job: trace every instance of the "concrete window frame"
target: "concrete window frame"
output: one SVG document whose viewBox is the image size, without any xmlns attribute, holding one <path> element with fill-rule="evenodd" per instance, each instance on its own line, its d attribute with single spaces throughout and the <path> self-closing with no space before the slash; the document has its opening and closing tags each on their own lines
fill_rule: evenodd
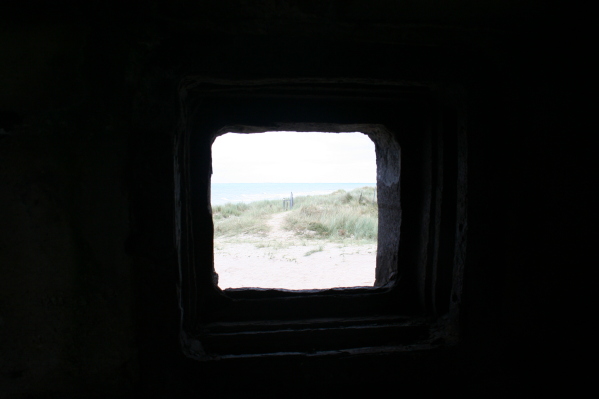
<svg viewBox="0 0 599 399">
<path fill-rule="evenodd" d="M 174 147 L 175 193 L 175 236 L 180 274 L 179 299 L 181 310 L 181 344 L 186 355 L 194 359 L 208 360 L 247 352 L 249 347 L 261 348 L 255 343 L 244 345 L 240 335 L 228 344 L 225 335 L 247 334 L 247 329 L 263 331 L 253 336 L 265 343 L 273 325 L 284 323 L 287 331 L 311 326 L 320 331 L 330 331 L 321 348 L 339 341 L 340 325 L 366 323 L 376 330 L 379 317 L 404 320 L 419 332 L 406 335 L 405 345 L 424 338 L 431 325 L 422 318 L 452 313 L 452 323 L 457 323 L 463 270 L 463 256 L 456 252 L 465 239 L 465 211 L 460 212 L 466 188 L 459 180 L 467 159 L 459 153 L 466 147 L 459 128 L 462 120 L 456 106 L 446 106 L 431 86 L 399 82 L 292 80 L 228 81 L 190 77 L 183 81 L 180 88 L 181 114 Z M 379 208 L 379 236 L 375 287 L 369 288 L 293 291 L 266 289 L 219 290 L 214 277 L 213 252 L 213 226 L 210 204 L 211 147 L 216 136 L 232 131 L 248 134 L 276 130 L 341 132 L 359 131 L 368 135 L 375 143 Z M 263 349 L 253 349 L 253 355 L 285 351 L 310 352 L 315 348 L 296 346 L 271 348 L 265 344 Z M 345 347 L 364 345 L 349 340 Z M 444 186 L 452 197 L 443 199 Z"/>
</svg>

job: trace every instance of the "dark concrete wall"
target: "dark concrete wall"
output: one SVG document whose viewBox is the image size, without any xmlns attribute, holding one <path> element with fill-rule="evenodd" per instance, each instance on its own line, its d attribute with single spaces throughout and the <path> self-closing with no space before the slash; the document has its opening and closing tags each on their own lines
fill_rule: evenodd
<svg viewBox="0 0 599 399">
<path fill-rule="evenodd" d="M 552 385 L 558 369 L 563 383 L 570 380 L 566 371 L 577 353 L 564 349 L 576 324 L 573 309 L 581 293 L 574 273 L 591 269 L 585 259 L 590 241 L 591 187 L 591 155 L 573 87 L 578 54 L 568 40 L 574 26 L 568 10 L 534 2 L 449 2 L 334 1 L 245 1 L 149 2 L 141 7 L 91 1 L 80 7 L 23 5 L 0 11 L 0 385 L 0 397 L 130 396 L 135 392 L 170 397 L 202 391 L 207 394 L 248 390 L 304 392 L 346 385 L 355 389 L 391 385 L 395 390 L 493 392 Z M 402 79 L 463 86 L 468 97 L 468 245 L 464 287 L 463 338 L 457 353 L 295 362 L 268 360 L 199 365 L 183 360 L 178 341 L 177 272 L 173 242 L 172 155 L 169 151 L 177 120 L 177 85 L 188 74 L 227 78 L 298 77 Z M 531 368 L 542 369 L 548 381 L 529 374 Z"/>
</svg>

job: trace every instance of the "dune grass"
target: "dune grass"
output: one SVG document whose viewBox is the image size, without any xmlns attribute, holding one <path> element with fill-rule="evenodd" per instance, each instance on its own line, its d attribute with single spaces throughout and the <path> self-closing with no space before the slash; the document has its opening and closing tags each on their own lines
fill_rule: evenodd
<svg viewBox="0 0 599 399">
<path fill-rule="evenodd" d="M 373 200 L 374 188 L 364 187 L 347 192 L 340 190 L 328 195 L 299 197 L 296 202 L 294 208 L 285 219 L 285 228 L 295 232 L 299 235 L 307 235 L 332 240 L 341 240 L 349 238 L 376 241 L 378 224 L 378 206 Z"/>
<path fill-rule="evenodd" d="M 294 209 L 285 211 L 280 200 L 269 200 L 246 203 L 219 205 L 213 207 L 213 217 L 216 237 L 232 237 L 240 235 L 264 235 L 270 230 L 267 221 L 276 213 L 286 212 L 283 229 L 294 232 L 296 236 L 336 242 L 350 240 L 357 241 L 376 242 L 378 227 L 378 207 L 374 199 L 375 187 L 362 187 L 348 192 L 341 190 L 325 195 L 294 197 Z"/>
<path fill-rule="evenodd" d="M 318 252 L 322 252 L 324 250 L 324 246 L 322 245 L 318 246 L 318 247 L 306 252 L 304 255 L 305 256 L 309 256 L 313 254 L 314 253 Z"/>
<path fill-rule="evenodd" d="M 283 212 L 281 201 L 277 200 L 265 200 L 249 203 L 228 203 L 224 205 L 217 205 L 212 208 L 213 217 L 215 232 L 215 236 L 219 237 L 224 236 L 235 236 L 243 234 L 263 234 L 268 232 L 269 228 L 266 222 L 272 214 Z"/>
</svg>

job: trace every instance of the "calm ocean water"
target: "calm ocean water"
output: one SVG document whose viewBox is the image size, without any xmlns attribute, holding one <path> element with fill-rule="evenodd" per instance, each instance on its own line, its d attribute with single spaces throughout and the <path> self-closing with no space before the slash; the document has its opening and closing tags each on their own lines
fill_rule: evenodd
<svg viewBox="0 0 599 399">
<path fill-rule="evenodd" d="M 251 202 L 259 200 L 288 198 L 293 191 L 293 197 L 307 195 L 319 195 L 328 194 L 340 189 L 348 191 L 365 186 L 375 187 L 376 183 L 212 183 L 211 187 L 212 205 L 218 205 L 227 203 L 246 202 Z"/>
</svg>

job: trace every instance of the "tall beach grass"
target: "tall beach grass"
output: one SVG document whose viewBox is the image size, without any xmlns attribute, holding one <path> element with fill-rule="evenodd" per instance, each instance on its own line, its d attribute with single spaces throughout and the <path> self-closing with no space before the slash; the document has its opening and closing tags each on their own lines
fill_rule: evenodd
<svg viewBox="0 0 599 399">
<path fill-rule="evenodd" d="M 378 227 L 378 208 L 375 197 L 375 187 L 363 187 L 347 192 L 342 189 L 328 195 L 300 196 L 294 198 L 294 207 L 290 210 L 284 210 L 281 200 L 267 200 L 248 203 L 242 203 L 219 205 L 213 206 L 213 217 L 216 237 L 230 237 L 242 235 L 261 235 L 267 234 L 270 228 L 267 222 L 274 214 L 285 212 L 283 228 L 292 232 L 297 236 L 332 241 L 358 240 L 376 242 Z"/>
<path fill-rule="evenodd" d="M 224 205 L 217 205 L 212 207 L 213 220 L 215 231 L 215 236 L 234 236 L 244 234 L 260 234 L 267 233 L 269 228 L 266 222 L 270 216 L 283 211 L 281 201 L 277 200 L 263 200 L 250 203 L 228 203 Z"/>
</svg>

